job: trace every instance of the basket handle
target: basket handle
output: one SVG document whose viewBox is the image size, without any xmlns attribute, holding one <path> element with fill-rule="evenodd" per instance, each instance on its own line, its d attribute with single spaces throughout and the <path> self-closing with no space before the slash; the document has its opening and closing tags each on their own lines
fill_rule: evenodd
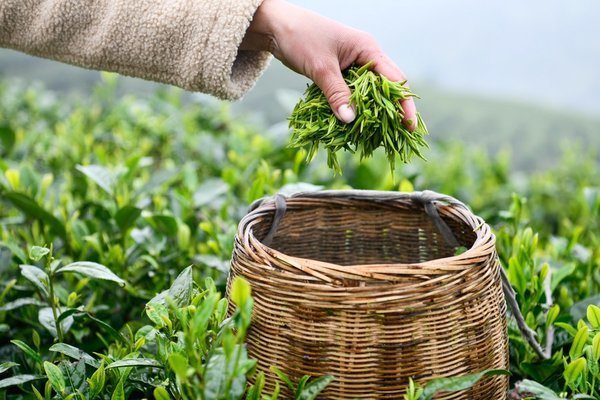
<svg viewBox="0 0 600 400">
<path fill-rule="evenodd" d="M 550 326 L 544 350 L 536 339 L 536 334 L 526 323 L 517 301 L 515 292 L 502 265 L 499 266 L 503 290 L 505 298 L 511 309 L 522 336 L 525 340 L 538 356 L 545 360 L 551 358 L 552 340 L 552 331 Z M 440 216 L 437 209 L 433 203 L 436 200 L 424 199 L 423 204 L 426 212 L 448 245 L 456 249 L 460 244 L 446 223 Z M 548 273 L 547 282 L 549 282 L 549 275 Z"/>
<path fill-rule="evenodd" d="M 367 190 L 346 190 L 342 191 L 324 190 L 326 191 L 303 192 L 294 194 L 288 197 L 330 198 L 339 197 L 378 201 L 401 200 L 409 199 L 415 203 L 423 206 L 426 213 L 448 245 L 455 249 L 461 245 L 449 227 L 439 214 L 435 201 L 469 209 L 466 205 L 452 197 L 431 191 L 413 192 L 406 193 L 373 191 Z M 502 265 L 499 266 L 500 274 L 504 295 L 515 319 L 521 335 L 538 356 L 545 360 L 551 358 L 552 336 L 551 326 L 546 336 L 545 348 L 541 347 L 536 338 L 536 334 L 526 323 L 516 298 L 516 294 L 510 283 L 507 275 Z M 273 199 L 275 205 L 275 214 L 270 229 L 262 241 L 267 247 L 271 244 L 278 227 L 287 210 L 286 196 L 279 193 L 272 198 L 262 198 L 255 201 L 249 206 L 249 213 L 260 207 L 265 201 Z M 547 297 L 551 296 L 547 292 Z"/>
</svg>

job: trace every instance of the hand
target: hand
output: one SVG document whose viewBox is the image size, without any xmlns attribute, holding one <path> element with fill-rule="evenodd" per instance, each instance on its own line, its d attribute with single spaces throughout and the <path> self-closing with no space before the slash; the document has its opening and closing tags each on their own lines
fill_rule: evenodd
<svg viewBox="0 0 600 400">
<path fill-rule="evenodd" d="M 348 104 L 351 93 L 342 76 L 342 71 L 354 63 L 361 65 L 373 61 L 372 69 L 393 81 L 403 81 L 407 79 L 402 71 L 384 54 L 375 40 L 369 34 L 353 29 L 342 24 L 281 0 L 264 0 L 256 12 L 240 48 L 244 50 L 267 50 L 289 68 L 312 79 L 323 91 L 333 111 L 339 120 L 348 123 L 354 121 L 355 115 L 352 105 Z M 404 112 L 404 124 L 411 130 L 416 129 L 416 108 L 412 98 L 401 102 Z"/>
</svg>

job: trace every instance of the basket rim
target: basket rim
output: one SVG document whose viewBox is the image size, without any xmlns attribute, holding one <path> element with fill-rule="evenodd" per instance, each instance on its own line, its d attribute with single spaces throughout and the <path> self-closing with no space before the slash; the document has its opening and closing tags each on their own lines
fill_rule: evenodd
<svg viewBox="0 0 600 400">
<path fill-rule="evenodd" d="M 456 219 L 468 226 L 472 227 L 476 237 L 472 245 L 461 254 L 413 263 L 378 263 L 343 265 L 304 257 L 292 256 L 277 250 L 264 243 L 254 235 L 253 226 L 258 223 L 258 217 L 268 214 L 273 214 L 276 210 L 276 197 L 263 199 L 259 202 L 252 203 L 251 210 L 239 223 L 236 239 L 243 246 L 254 249 L 260 253 L 261 262 L 267 260 L 280 266 L 282 262 L 299 272 L 307 273 L 321 280 L 331 283 L 344 279 L 363 279 L 392 282 L 407 276 L 416 276 L 421 275 L 431 278 L 435 276 L 457 273 L 473 266 L 474 263 L 484 262 L 495 254 L 495 237 L 489 226 L 481 217 L 474 215 L 466 205 L 453 197 L 431 191 L 415 192 L 395 192 L 364 190 L 324 190 L 326 191 L 302 192 L 284 197 L 289 205 L 306 200 L 324 201 L 347 200 L 369 200 L 381 203 L 399 202 L 432 203 L 439 214 Z"/>
</svg>

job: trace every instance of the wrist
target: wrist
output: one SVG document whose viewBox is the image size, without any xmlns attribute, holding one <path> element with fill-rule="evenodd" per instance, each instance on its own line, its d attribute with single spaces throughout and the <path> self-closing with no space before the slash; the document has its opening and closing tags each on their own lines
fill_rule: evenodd
<svg viewBox="0 0 600 400">
<path fill-rule="evenodd" d="M 257 9 L 249 26 L 240 47 L 241 50 L 262 51 L 267 51 L 273 54 L 277 46 L 276 37 L 275 33 L 277 29 L 279 11 L 283 2 L 279 0 L 264 0 Z"/>
</svg>

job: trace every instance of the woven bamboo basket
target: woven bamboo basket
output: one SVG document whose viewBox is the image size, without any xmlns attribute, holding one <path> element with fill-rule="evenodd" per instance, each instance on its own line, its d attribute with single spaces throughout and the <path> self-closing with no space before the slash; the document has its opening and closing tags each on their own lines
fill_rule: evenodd
<svg viewBox="0 0 600 400">
<path fill-rule="evenodd" d="M 367 191 L 321 191 L 262 200 L 254 205 L 240 223 L 235 241 L 230 278 L 241 275 L 250 282 L 254 299 L 252 323 L 247 339 L 248 351 L 267 376 L 267 388 L 272 389 L 276 378 L 268 369 L 273 364 L 297 381 L 304 373 L 313 376 L 332 375 L 336 378 L 319 397 L 325 399 L 400 399 L 411 377 L 422 383 L 432 378 L 455 376 L 491 369 L 508 369 L 508 342 L 500 267 L 495 250 L 495 238 L 488 225 L 456 199 L 431 192 L 402 193 Z M 506 376 L 485 377 L 468 391 L 438 394 L 437 399 L 497 400 L 506 398 L 508 380 Z M 466 248 L 462 254 L 455 255 L 460 247 Z"/>
</svg>

